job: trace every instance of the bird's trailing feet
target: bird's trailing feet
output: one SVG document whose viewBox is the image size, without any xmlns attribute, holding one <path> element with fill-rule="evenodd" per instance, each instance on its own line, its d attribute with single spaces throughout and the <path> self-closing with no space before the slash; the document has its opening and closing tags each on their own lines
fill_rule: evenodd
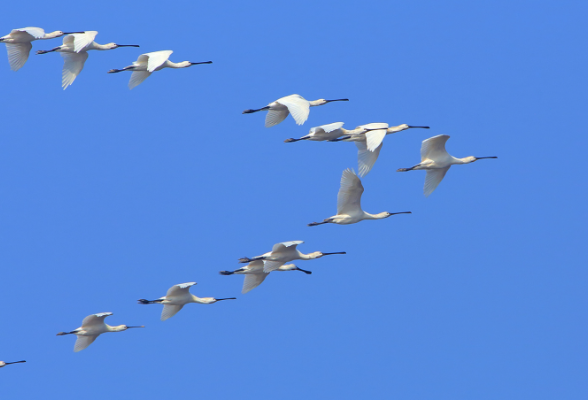
<svg viewBox="0 0 588 400">
<path fill-rule="evenodd" d="M 264 257 L 256 257 L 252 258 L 244 257 L 243 258 L 239 258 L 239 263 L 248 263 L 259 260 L 264 260 Z"/>
<path fill-rule="evenodd" d="M 333 220 L 329 218 L 327 219 L 326 219 L 322 222 L 313 222 L 308 224 L 307 226 L 315 226 L 323 224 L 331 223 L 332 221 Z"/>
<path fill-rule="evenodd" d="M 249 113 L 253 113 L 261 111 L 269 110 L 270 108 L 271 107 L 267 106 L 259 109 L 248 109 L 243 111 L 242 113 L 244 114 Z"/>
<path fill-rule="evenodd" d="M 154 304 L 161 303 L 165 300 L 164 299 L 150 300 L 143 299 L 139 299 L 138 302 L 140 304 Z"/>
<path fill-rule="evenodd" d="M 112 69 L 107 72 L 108 73 L 117 73 L 129 70 L 131 70 L 134 68 L 131 66 L 120 69 Z"/>
<path fill-rule="evenodd" d="M 41 54 L 45 54 L 51 52 L 57 51 L 57 50 L 61 48 L 59 47 L 55 47 L 57 48 L 54 48 L 50 50 L 39 50 L 35 53 L 38 55 Z"/>
<path fill-rule="evenodd" d="M 76 334 L 76 331 L 73 331 L 69 332 L 60 332 L 55 335 L 59 336 L 67 335 L 72 334 Z"/>
<path fill-rule="evenodd" d="M 284 140 L 285 143 L 301 141 L 302 140 L 306 140 L 310 137 L 306 136 L 298 139 L 294 138 L 291 138 Z"/>
</svg>

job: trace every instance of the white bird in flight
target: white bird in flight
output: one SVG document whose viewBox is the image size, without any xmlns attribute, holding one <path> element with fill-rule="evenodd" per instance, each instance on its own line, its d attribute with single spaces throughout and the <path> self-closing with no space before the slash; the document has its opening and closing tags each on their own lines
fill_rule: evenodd
<svg viewBox="0 0 588 400">
<path fill-rule="evenodd" d="M 62 74 L 62 86 L 64 90 L 71 85 L 82 70 L 88 57 L 87 51 L 92 50 L 110 50 L 122 47 L 139 47 L 139 45 L 124 45 L 113 43 L 109 43 L 102 45 L 93 41 L 98 33 L 97 31 L 84 31 L 86 32 L 72 34 L 65 36 L 63 40 L 63 44 L 50 50 L 43 50 L 37 51 L 37 54 L 44 54 L 52 52 L 59 52 L 64 59 L 64 64 Z"/>
<path fill-rule="evenodd" d="M 388 123 L 372 123 L 361 125 L 351 131 L 347 131 L 345 135 L 339 138 L 332 139 L 331 141 L 354 141 L 358 149 L 358 173 L 360 177 L 366 176 L 372 169 L 378 157 L 383 144 L 383 140 L 386 135 L 402 131 L 408 129 L 418 128 L 429 129 L 429 126 L 412 126 L 405 124 L 389 127 Z"/>
<path fill-rule="evenodd" d="M 242 292 L 244 294 L 259 286 L 269 274 L 268 272 L 264 272 L 264 262 L 261 260 L 255 260 L 245 266 L 234 271 L 220 271 L 220 275 L 244 274 L 245 276 Z M 312 272 L 298 268 L 295 264 L 283 264 L 274 271 L 291 271 L 295 270 L 303 272 L 310 275 Z"/>
<path fill-rule="evenodd" d="M 189 288 L 197 284 L 196 282 L 189 282 L 175 285 L 168 289 L 166 295 L 156 300 L 138 299 L 139 304 L 162 304 L 164 305 L 161 316 L 161 320 L 164 321 L 172 317 L 182 309 L 184 305 L 191 303 L 206 304 L 212 304 L 224 300 L 232 300 L 237 298 L 226 298 L 218 299 L 211 297 L 200 298 L 190 293 Z"/>
<path fill-rule="evenodd" d="M 414 170 L 427 170 L 424 188 L 424 195 L 429 196 L 436 188 L 444 177 L 451 165 L 472 163 L 480 159 L 498 158 L 496 156 L 480 157 L 471 156 L 462 158 L 456 158 L 447 153 L 444 145 L 451 136 L 445 135 L 439 135 L 423 140 L 421 150 L 421 163 L 409 168 L 401 168 L 396 171 L 403 172 Z"/>
<path fill-rule="evenodd" d="M 5 43 L 7 48 L 9 63 L 12 71 L 17 71 L 25 64 L 28 59 L 32 46 L 31 42 L 37 40 L 45 40 L 59 37 L 66 34 L 79 33 L 82 32 L 69 32 L 55 31 L 47 34 L 42 28 L 36 27 L 26 27 L 24 28 L 14 29 L 7 35 L 0 37 L 0 42 Z"/>
<path fill-rule="evenodd" d="M 22 361 L 8 362 L 0 361 L 0 368 L 5 367 L 7 365 L 20 363 L 24 363 L 27 361 L 25 360 L 20 360 Z"/>
<path fill-rule="evenodd" d="M 297 125 L 302 125 L 308 118 L 310 107 L 318 106 L 337 101 L 350 101 L 347 99 L 340 99 L 330 100 L 320 99 L 312 101 L 309 101 L 297 94 L 286 96 L 275 101 L 260 109 L 250 109 L 243 111 L 243 114 L 249 113 L 253 113 L 261 111 L 268 111 L 265 121 L 265 127 L 271 127 L 280 123 L 291 113 Z"/>
<path fill-rule="evenodd" d="M 302 253 L 297 249 L 297 245 L 304 243 L 303 241 L 289 241 L 275 244 L 270 252 L 268 252 L 262 255 L 251 258 L 240 258 L 239 263 L 248 263 L 259 260 L 263 260 L 264 264 L 264 272 L 268 273 L 274 271 L 284 264 L 291 261 L 299 259 L 302 260 L 308 260 L 320 258 L 324 256 L 338 254 L 346 254 L 346 252 L 339 252 L 325 253 L 318 251 L 307 254 Z"/>
<path fill-rule="evenodd" d="M 383 212 L 376 214 L 371 214 L 362 210 L 361 205 L 361 197 L 364 191 L 363 185 L 354 171 L 350 169 L 346 169 L 342 174 L 340 187 L 337 198 L 337 215 L 324 219 L 323 222 L 314 222 L 307 225 L 314 226 L 328 223 L 343 224 L 353 224 L 363 220 L 371 220 L 388 218 L 392 215 L 401 214 L 409 214 L 412 212 L 397 212 L 393 213 L 387 212 Z"/>
<path fill-rule="evenodd" d="M 144 328 L 144 326 L 129 326 L 123 325 L 115 326 L 111 326 L 104 323 L 104 319 L 113 314 L 110 312 L 104 312 L 87 316 L 82 322 L 82 326 L 70 332 L 61 332 L 57 334 L 59 336 L 73 334 L 77 335 L 77 339 L 74 348 L 74 352 L 78 352 L 88 347 L 100 334 L 108 332 L 121 332 L 133 328 Z"/>
<path fill-rule="evenodd" d="M 129 81 L 128 88 L 132 89 L 137 86 L 150 76 L 152 72 L 158 71 L 164 68 L 185 68 L 193 65 L 206 64 L 211 64 L 213 61 L 199 62 L 192 62 L 186 61 L 175 63 L 168 60 L 173 51 L 171 50 L 162 50 L 164 51 L 159 51 L 142 54 L 138 58 L 133 64 L 122 69 L 113 69 L 107 72 L 110 73 L 117 73 L 125 71 L 131 71 L 133 72 Z"/>
</svg>

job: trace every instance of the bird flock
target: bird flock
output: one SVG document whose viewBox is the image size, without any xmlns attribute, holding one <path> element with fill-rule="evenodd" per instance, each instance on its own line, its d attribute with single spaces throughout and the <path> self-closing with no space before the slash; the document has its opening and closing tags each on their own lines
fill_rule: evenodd
<svg viewBox="0 0 588 400">
<path fill-rule="evenodd" d="M 343 128 L 343 121 L 311 128 L 308 134 L 297 139 L 293 138 L 285 139 L 286 143 L 305 141 L 354 142 L 358 150 L 358 173 L 349 168 L 343 171 L 337 198 L 337 214 L 317 222 L 312 222 L 307 226 L 316 226 L 329 223 L 344 225 L 357 223 L 364 220 L 377 220 L 400 214 L 410 214 L 410 211 L 392 212 L 384 211 L 374 215 L 362 210 L 361 200 L 364 190 L 360 177 L 366 176 L 375 164 L 387 135 L 414 128 L 429 129 L 429 126 L 415 126 L 404 124 L 390 127 L 388 123 L 368 123 L 349 130 Z M 9 34 L 0 38 L 6 45 L 10 67 L 15 72 L 24 66 L 32 48 L 31 41 L 52 39 L 64 36 L 62 45 L 49 50 L 38 50 L 37 54 L 59 52 L 64 59 L 62 75 L 62 86 L 64 90 L 73 83 L 82 70 L 90 50 L 110 50 L 122 47 L 140 47 L 136 45 L 125 45 L 110 43 L 102 45 L 95 42 L 98 31 L 68 32 L 56 31 L 49 33 L 38 27 L 28 27 L 12 30 Z M 346 252 L 325 252 L 317 251 L 306 254 L 297 249 L 304 241 L 288 241 L 274 244 L 271 250 L 258 256 L 239 258 L 239 263 L 248 264 L 233 271 L 220 271 L 221 275 L 245 274 L 242 293 L 247 293 L 258 286 L 274 271 L 300 271 L 308 275 L 312 272 L 287 263 L 296 260 L 311 260 L 330 255 L 342 255 Z M 481 159 L 497 158 L 496 156 L 455 158 L 444 149 L 449 135 L 438 135 L 422 141 L 420 163 L 408 168 L 399 168 L 398 172 L 425 170 L 424 196 L 429 196 L 437 187 L 452 165 L 469 164 Z M 310 108 L 349 99 L 319 100 L 309 101 L 296 93 L 281 98 L 259 109 L 246 109 L 242 114 L 248 114 L 266 111 L 265 127 L 272 127 L 282 122 L 291 114 L 297 125 L 303 125 L 309 116 Z M 169 49 L 142 54 L 130 65 L 121 69 L 112 69 L 107 73 L 132 72 L 128 87 L 132 89 L 141 83 L 154 72 L 166 68 L 184 68 L 200 64 L 209 64 L 213 62 L 171 62 L 169 58 L 173 52 Z M 163 297 L 154 300 L 138 299 L 139 305 L 157 304 L 164 305 L 160 320 L 164 321 L 174 316 L 188 303 L 209 304 L 237 298 L 198 297 L 190 293 L 190 289 L 197 282 L 188 282 L 172 286 Z M 109 332 L 121 332 L 133 328 L 144 328 L 144 326 L 108 325 L 104 321 L 112 312 L 103 312 L 88 315 L 84 318 L 80 327 L 68 332 L 59 332 L 57 336 L 76 335 L 74 353 L 84 350 L 101 334 Z M 22 361 L 0 362 L 0 368 L 7 365 L 26 362 Z"/>
</svg>

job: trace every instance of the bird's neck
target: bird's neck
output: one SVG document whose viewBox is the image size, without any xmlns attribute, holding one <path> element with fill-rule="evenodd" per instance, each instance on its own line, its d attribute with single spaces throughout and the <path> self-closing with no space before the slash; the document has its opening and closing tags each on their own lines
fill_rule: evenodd
<svg viewBox="0 0 588 400">
<path fill-rule="evenodd" d="M 126 326 L 125 325 L 115 326 L 106 325 L 107 331 L 108 332 L 120 332 L 126 330 Z"/>
<path fill-rule="evenodd" d="M 404 130 L 408 129 L 409 128 L 405 125 L 398 125 L 400 126 L 389 127 L 387 130 L 387 134 L 391 134 L 403 131 Z"/>
<path fill-rule="evenodd" d="M 39 40 L 51 39 L 54 38 L 59 37 L 63 34 L 62 33 L 58 31 L 53 31 L 55 32 L 47 33 Z"/>
<path fill-rule="evenodd" d="M 89 44 L 84 50 L 110 50 L 111 48 L 110 46 L 106 45 L 102 45 L 95 42 L 93 42 Z"/>
<path fill-rule="evenodd" d="M 467 164 L 472 162 L 476 160 L 471 157 L 467 157 L 461 158 L 452 157 L 453 164 Z"/>
<path fill-rule="evenodd" d="M 327 104 L 324 101 L 320 100 L 315 100 L 313 101 L 309 101 L 309 105 L 310 107 L 324 105 L 322 104 Z"/>
<path fill-rule="evenodd" d="M 373 220 L 386 218 L 389 216 L 387 212 L 383 212 L 376 214 L 372 214 L 365 212 L 364 213 L 364 219 L 369 220 Z"/>
<path fill-rule="evenodd" d="M 177 63 L 172 62 L 168 60 L 167 60 L 165 64 L 166 67 L 171 68 L 183 68 L 188 67 L 191 65 L 190 62 L 186 61 L 181 62 Z"/>
<path fill-rule="evenodd" d="M 210 297 L 204 298 L 200 298 L 194 295 L 192 295 L 192 302 L 202 304 L 210 304 L 215 302 L 215 299 Z"/>
</svg>

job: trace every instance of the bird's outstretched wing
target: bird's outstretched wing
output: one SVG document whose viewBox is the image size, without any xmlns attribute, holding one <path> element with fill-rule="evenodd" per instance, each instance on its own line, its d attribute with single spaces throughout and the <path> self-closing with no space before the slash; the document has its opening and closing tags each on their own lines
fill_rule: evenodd
<svg viewBox="0 0 588 400">
<path fill-rule="evenodd" d="M 285 263 L 284 262 L 278 261 L 276 261 L 264 260 L 264 270 L 262 270 L 266 273 L 269 273 L 276 270 L 281 266 Z"/>
<path fill-rule="evenodd" d="M 24 28 L 20 28 L 12 30 L 10 35 L 15 38 L 29 40 L 39 39 L 43 37 L 45 33 L 43 29 L 38 27 L 26 27 Z"/>
<path fill-rule="evenodd" d="M 64 59 L 64 64 L 62 72 L 62 86 L 64 90 L 70 85 L 72 84 L 82 70 L 84 66 L 84 64 L 88 57 L 88 52 L 74 53 L 61 52 L 61 54 Z"/>
<path fill-rule="evenodd" d="M 260 285 L 265 279 L 269 274 L 262 271 L 257 272 L 259 273 L 247 274 L 245 274 L 244 285 L 243 283 L 242 293 L 244 294 L 250 291 Z"/>
<path fill-rule="evenodd" d="M 266 116 L 265 123 L 265 127 L 268 128 L 276 125 L 283 121 L 288 115 L 289 113 L 288 109 L 284 109 L 282 110 L 269 110 Z"/>
<path fill-rule="evenodd" d="M 287 107 L 289 112 L 295 120 L 297 125 L 302 125 L 308 119 L 310 103 L 305 99 L 298 95 L 292 95 L 279 99 L 277 102 Z"/>
<path fill-rule="evenodd" d="M 144 54 L 139 57 L 146 56 L 148 57 L 147 66 L 147 71 L 152 72 L 159 67 L 168 60 L 173 51 L 169 50 L 165 50 L 161 51 L 158 51 Z"/>
<path fill-rule="evenodd" d="M 128 86 L 131 90 L 140 84 L 151 75 L 151 73 L 147 71 L 133 71 L 130 78 Z"/>
<path fill-rule="evenodd" d="M 274 252 L 278 252 L 286 250 L 286 248 L 294 246 L 293 247 L 293 249 L 295 249 L 297 245 L 304 243 L 303 241 L 289 241 L 285 242 L 281 242 L 274 245 L 272 249 L 272 253 Z"/>
<path fill-rule="evenodd" d="M 358 149 L 358 176 L 362 177 L 366 176 L 370 172 L 374 165 L 378 157 L 383 144 L 382 142 L 374 151 L 370 151 L 367 149 L 367 145 L 365 141 L 356 141 L 355 143 Z"/>
<path fill-rule="evenodd" d="M 28 59 L 31 48 L 32 50 L 32 45 L 29 41 L 25 43 L 6 43 L 6 48 L 7 48 L 9 63 L 12 71 L 16 71 L 20 69 L 24 65 Z"/>
<path fill-rule="evenodd" d="M 197 284 L 196 282 L 186 282 L 188 283 L 184 283 L 175 285 L 168 289 L 167 294 L 166 292 L 166 297 L 182 296 L 189 292 L 189 288 Z"/>
<path fill-rule="evenodd" d="M 327 125 L 322 125 L 316 128 L 312 128 L 311 130 L 312 132 L 312 129 L 317 129 L 319 128 L 323 130 L 328 133 L 338 129 L 342 128 L 344 124 L 343 122 L 335 122 L 337 123 L 325 124 Z"/>
<path fill-rule="evenodd" d="M 427 170 L 426 175 L 424 187 L 424 195 L 429 196 L 436 188 L 442 180 L 450 167 L 450 166 L 444 168 Z"/>
<path fill-rule="evenodd" d="M 425 140 L 423 140 L 421 148 L 421 162 L 427 159 L 435 160 L 449 156 L 445 148 L 445 144 L 450 137 L 449 135 L 438 135 Z"/>
<path fill-rule="evenodd" d="M 92 314 L 84 318 L 84 319 L 82 323 L 82 328 L 87 329 L 85 328 L 91 327 L 96 325 L 100 325 L 104 323 L 104 319 L 108 316 L 112 315 L 112 313 L 110 312 L 104 312 L 102 313 Z"/>
<path fill-rule="evenodd" d="M 354 171 L 350 169 L 343 170 L 343 173 L 341 179 L 340 187 L 337 198 L 337 214 L 353 214 L 361 211 L 361 197 L 364 189 L 360 180 L 357 176 Z"/>
<path fill-rule="evenodd" d="M 372 130 L 365 133 L 366 139 L 367 149 L 370 151 L 375 151 L 382 143 L 387 133 L 386 129 L 380 129 L 376 130 Z"/>
<path fill-rule="evenodd" d="M 161 316 L 161 321 L 164 321 L 172 317 L 180 311 L 183 307 L 183 305 L 173 305 L 165 304 L 163 308 Z"/>
<path fill-rule="evenodd" d="M 85 349 L 91 344 L 94 342 L 97 337 L 98 336 L 84 336 L 78 335 L 74 347 L 74 352 L 78 352 Z"/>
<path fill-rule="evenodd" d="M 80 52 L 91 43 L 93 42 L 95 38 L 98 33 L 97 31 L 85 31 L 84 33 L 76 34 L 70 34 L 64 38 L 64 45 L 66 40 L 69 36 L 73 37 L 74 52 L 78 53 Z"/>
</svg>

